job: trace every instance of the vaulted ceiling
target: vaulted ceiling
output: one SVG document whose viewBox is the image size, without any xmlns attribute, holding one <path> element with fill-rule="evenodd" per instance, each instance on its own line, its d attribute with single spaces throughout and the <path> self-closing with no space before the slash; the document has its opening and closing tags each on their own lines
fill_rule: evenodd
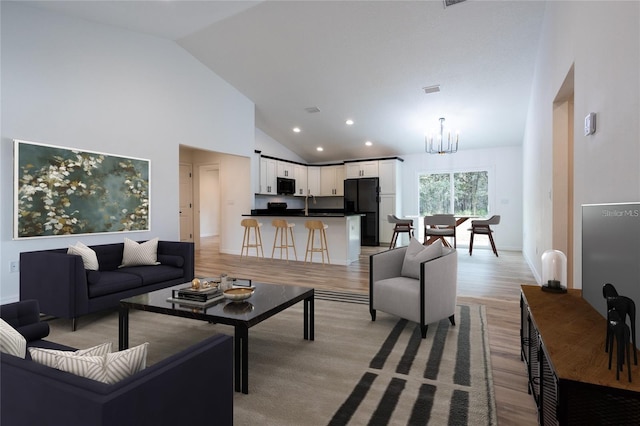
<svg viewBox="0 0 640 426">
<path fill-rule="evenodd" d="M 319 162 L 424 152 L 425 133 L 439 133 L 439 117 L 445 117 L 445 127 L 453 133 L 460 130 L 460 150 L 517 145 L 522 141 L 545 2 L 521 0 L 489 1 L 468 0 L 445 8 L 442 0 L 396 1 L 58 1 L 28 1 L 29 6 L 46 8 L 77 17 L 173 40 L 254 102 L 256 106 L 256 127 L 309 162 Z M 423 87 L 439 85 L 440 92 L 425 94 Z M 350 126 L 345 124 L 348 118 L 355 122 Z M 307 112 L 310 107 L 320 111 Z"/>
</svg>

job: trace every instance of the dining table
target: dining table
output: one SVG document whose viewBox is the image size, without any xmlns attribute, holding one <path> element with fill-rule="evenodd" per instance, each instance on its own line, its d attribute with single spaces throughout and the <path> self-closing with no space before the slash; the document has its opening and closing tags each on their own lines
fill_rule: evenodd
<svg viewBox="0 0 640 426">
<path fill-rule="evenodd" d="M 474 216 L 466 215 L 464 216 L 455 216 L 456 221 L 455 222 L 455 226 L 456 228 L 465 222 L 470 219 L 477 218 L 480 216 Z M 425 232 L 423 245 L 427 245 L 431 244 L 441 237 L 438 236 L 431 236 L 427 237 L 426 232 Z M 448 247 L 451 247 L 449 243 L 444 239 L 443 238 L 444 245 Z"/>
</svg>

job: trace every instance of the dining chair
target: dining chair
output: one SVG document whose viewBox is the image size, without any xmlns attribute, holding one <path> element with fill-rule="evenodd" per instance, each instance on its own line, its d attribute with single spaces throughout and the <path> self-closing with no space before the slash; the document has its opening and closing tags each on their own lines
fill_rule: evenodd
<svg viewBox="0 0 640 426">
<path fill-rule="evenodd" d="M 428 245 L 440 239 L 446 247 L 452 247 L 444 237 L 453 237 L 453 247 L 457 248 L 456 235 L 456 220 L 454 216 L 450 214 L 435 214 L 437 215 L 425 216 L 424 219 L 424 245 Z"/>
<path fill-rule="evenodd" d="M 392 237 L 389 248 L 395 248 L 399 234 L 402 233 L 408 233 L 409 237 L 410 238 L 414 236 L 413 232 L 414 228 L 412 219 L 402 219 L 392 214 L 388 214 L 387 219 L 390 224 L 394 224 L 394 228 Z"/>
<path fill-rule="evenodd" d="M 473 226 L 468 230 L 472 232 L 471 233 L 469 249 L 469 254 L 472 255 L 473 243 L 475 234 L 488 235 L 494 254 L 498 257 L 498 254 L 493 237 L 492 235 L 493 231 L 490 226 L 492 225 L 496 225 L 500 223 L 500 215 L 494 215 L 488 219 L 484 220 L 473 220 L 471 224 Z"/>
</svg>

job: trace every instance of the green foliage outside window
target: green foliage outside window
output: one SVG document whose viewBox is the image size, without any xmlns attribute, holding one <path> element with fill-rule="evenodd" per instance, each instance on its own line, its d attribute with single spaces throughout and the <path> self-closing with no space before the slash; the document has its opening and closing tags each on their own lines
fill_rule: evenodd
<svg viewBox="0 0 640 426">
<path fill-rule="evenodd" d="M 488 171 L 478 171 L 476 172 L 460 172 L 429 174 L 419 175 L 419 211 L 421 216 L 437 214 L 451 214 L 462 216 L 488 216 Z"/>
</svg>

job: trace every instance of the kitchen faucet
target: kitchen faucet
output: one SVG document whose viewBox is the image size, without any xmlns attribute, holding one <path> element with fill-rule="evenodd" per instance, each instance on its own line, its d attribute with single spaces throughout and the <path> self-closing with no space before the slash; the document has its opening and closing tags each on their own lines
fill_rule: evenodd
<svg viewBox="0 0 640 426">
<path fill-rule="evenodd" d="M 305 201 L 304 214 L 306 216 L 308 216 L 308 198 L 311 197 L 313 198 L 313 204 L 316 204 L 316 200 L 314 195 L 312 194 L 307 193 L 305 197 Z"/>
</svg>

